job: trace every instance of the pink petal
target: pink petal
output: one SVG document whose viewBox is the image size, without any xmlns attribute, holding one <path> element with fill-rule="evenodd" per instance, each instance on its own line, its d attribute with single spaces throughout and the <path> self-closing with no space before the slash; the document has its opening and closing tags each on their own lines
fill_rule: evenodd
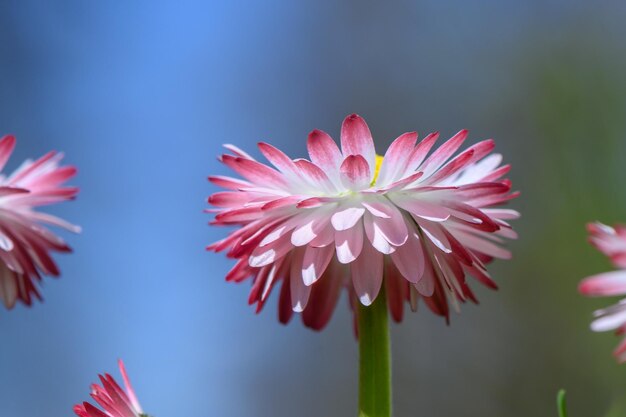
<svg viewBox="0 0 626 417">
<path fill-rule="evenodd" d="M 391 244 L 395 246 L 401 246 L 407 241 L 409 234 L 406 222 L 403 215 L 397 208 L 390 204 L 388 210 L 389 218 L 375 217 L 373 219 L 374 224 L 381 232 L 386 240 Z"/>
<path fill-rule="evenodd" d="M 228 155 L 224 155 L 221 160 L 228 166 L 234 170 L 246 179 L 258 185 L 275 187 L 281 189 L 287 188 L 287 182 L 282 174 L 267 166 L 258 162 L 248 159 L 239 157 L 235 157 Z"/>
<path fill-rule="evenodd" d="M 408 292 L 407 282 L 395 266 L 393 262 L 385 262 L 385 270 L 384 283 L 386 287 L 386 294 L 391 315 L 396 322 L 400 322 L 403 317 L 403 308 Z"/>
<path fill-rule="evenodd" d="M 343 161 L 343 157 L 338 147 L 331 137 L 325 132 L 318 130 L 313 130 L 308 137 L 307 144 L 308 152 L 313 163 L 319 167 L 331 178 L 338 178 L 339 167 Z"/>
<path fill-rule="evenodd" d="M 377 180 L 377 184 L 384 185 L 397 179 L 399 175 L 405 172 L 407 163 L 414 149 L 417 138 L 417 132 L 410 132 L 402 135 L 395 140 L 390 146 L 385 154 L 380 170 L 379 175 Z"/>
<path fill-rule="evenodd" d="M 278 277 L 279 271 L 279 267 L 275 263 L 271 268 L 268 274 L 263 290 L 261 294 L 261 301 L 265 301 L 269 295 L 271 291 L 274 286 L 274 284 Z M 285 263 L 281 263 L 281 268 Z"/>
<path fill-rule="evenodd" d="M 121 358 L 118 362 L 119 368 L 122 375 L 127 394 L 135 411 L 139 413 L 143 413 L 142 409 L 139 403 L 134 390 L 131 384 L 124 364 Z"/>
<path fill-rule="evenodd" d="M 303 225 L 299 227 L 294 230 L 291 236 L 291 243 L 295 246 L 304 246 L 311 242 L 317 235 L 314 229 L 314 225 L 318 219 L 310 219 Z"/>
<path fill-rule="evenodd" d="M 474 155 L 472 159 L 473 162 L 479 161 L 486 157 L 493 151 L 495 147 L 495 143 L 493 139 L 488 139 L 479 142 L 467 149 L 474 151 Z M 492 167 L 495 168 L 499 165 L 499 162 Z"/>
<path fill-rule="evenodd" d="M 402 190 L 410 186 L 424 175 L 422 172 L 417 172 L 385 186 L 375 190 L 378 193 L 389 193 Z"/>
<path fill-rule="evenodd" d="M 335 231 L 333 227 L 329 223 L 325 228 L 321 230 L 315 238 L 310 242 L 310 246 L 317 247 L 324 247 L 329 245 L 334 242 L 335 236 Z"/>
<path fill-rule="evenodd" d="M 432 174 L 424 183 L 432 184 L 436 184 L 452 177 L 459 172 L 468 166 L 471 162 L 473 158 L 475 150 L 471 149 L 468 149 L 453 159 L 440 169 Z"/>
<path fill-rule="evenodd" d="M 353 113 L 345 119 L 342 125 L 341 132 L 341 146 L 344 157 L 352 155 L 361 155 L 367 162 L 370 167 L 375 167 L 375 149 L 373 140 L 369 128 L 363 118 Z"/>
<path fill-rule="evenodd" d="M 465 283 L 464 271 L 453 256 L 435 249 L 432 252 L 434 260 L 435 266 L 438 270 L 440 275 L 445 281 L 450 289 L 452 289 L 461 300 L 465 299 L 461 284 Z"/>
<path fill-rule="evenodd" d="M 280 238 L 284 236 L 295 227 L 301 217 L 294 217 L 280 225 L 275 225 L 269 233 L 265 235 L 261 241 L 258 246 L 263 247 L 268 245 L 276 241 Z"/>
<path fill-rule="evenodd" d="M 339 231 L 343 231 L 351 228 L 360 220 L 364 213 L 365 209 L 361 207 L 347 206 L 341 206 L 331 217 L 331 222 L 335 230 Z"/>
<path fill-rule="evenodd" d="M 12 135 L 5 135 L 0 141 L 0 172 L 4 168 L 14 149 L 16 142 L 16 138 Z"/>
<path fill-rule="evenodd" d="M 358 191 L 369 187 L 371 182 L 372 176 L 368 163 L 362 155 L 351 155 L 346 157 L 340 168 L 340 179 L 342 184 L 349 190 Z"/>
<path fill-rule="evenodd" d="M 291 236 L 291 241 L 294 246 L 303 246 L 308 244 L 317 237 L 320 231 L 326 228 L 327 224 L 329 223 L 330 217 L 327 210 L 319 209 L 306 216 L 298 223 Z"/>
<path fill-rule="evenodd" d="M 481 210 L 470 205 L 455 201 L 444 202 L 444 203 L 455 217 L 459 218 L 477 225 L 473 227 L 488 232 L 495 232 L 501 227 L 486 214 Z"/>
<path fill-rule="evenodd" d="M 417 216 L 413 216 L 414 219 L 418 224 L 424 236 L 433 244 L 442 251 L 446 253 L 451 253 L 452 251 L 451 246 L 443 230 L 441 225 L 437 222 L 432 222 L 421 218 Z"/>
<path fill-rule="evenodd" d="M 288 238 L 282 237 L 282 238 L 263 247 L 260 246 L 255 249 L 249 258 L 249 265 L 256 268 L 268 265 L 276 261 L 284 256 L 292 250 L 293 246 Z"/>
<path fill-rule="evenodd" d="M 381 200 L 367 200 L 362 202 L 363 207 L 364 207 L 373 215 L 377 217 L 386 218 L 391 218 L 391 214 L 389 213 L 391 209 L 389 207 L 393 205 Z"/>
<path fill-rule="evenodd" d="M 11 271 L 5 270 L 3 273 L 3 277 L 0 281 L 0 299 L 2 299 L 4 305 L 9 309 L 13 308 L 18 297 L 18 291 L 16 279 L 15 275 Z"/>
<path fill-rule="evenodd" d="M 351 265 L 351 270 L 352 280 L 356 294 L 363 305 L 368 306 L 374 301 L 380 290 L 383 279 L 383 254 L 374 249 L 371 245 L 365 244 L 361 253 L 357 259 Z"/>
<path fill-rule="evenodd" d="M 466 139 L 468 132 L 467 130 L 462 130 L 455 135 L 436 150 L 424 163 L 420 169 L 424 172 L 424 177 L 426 178 L 436 171 L 456 152 Z"/>
<path fill-rule="evenodd" d="M 468 248 L 486 255 L 500 259 L 511 259 L 512 255 L 511 252 L 490 241 L 484 239 L 475 235 L 458 230 L 453 231 L 454 237 L 463 245 Z"/>
<path fill-rule="evenodd" d="M 583 294 L 591 296 L 613 296 L 626 294 L 626 271 L 613 271 L 592 276 L 585 279 L 579 284 L 579 291 Z"/>
<path fill-rule="evenodd" d="M 315 283 L 319 279 L 321 278 L 333 257 L 336 249 L 330 245 L 319 248 L 311 246 L 307 246 L 304 255 L 302 267 L 302 276 L 305 285 L 309 286 Z"/>
<path fill-rule="evenodd" d="M 493 173 L 498 167 L 502 161 L 502 155 L 498 154 L 493 154 L 488 156 L 481 160 L 480 159 L 485 156 L 483 151 L 474 156 L 475 163 L 464 171 L 462 175 L 459 179 L 460 183 L 459 185 L 480 182 L 488 182 L 484 179 Z M 485 151 L 489 150 L 489 153 L 493 148 L 493 141 L 484 141 L 492 143 L 487 143 L 488 148 L 485 149 Z M 477 146 L 484 142 L 480 142 Z"/>
<path fill-rule="evenodd" d="M 220 187 L 224 188 L 237 190 L 243 187 L 250 187 L 253 185 L 250 182 L 239 179 L 223 176 L 209 176 L 208 179 L 210 182 Z"/>
<path fill-rule="evenodd" d="M 75 405 L 73 408 L 74 413 L 78 416 L 81 417 L 90 417 L 86 410 L 85 411 L 85 406 L 82 404 L 78 405 Z"/>
<path fill-rule="evenodd" d="M 83 405 L 87 414 L 88 417 L 110 417 L 89 403 L 85 402 Z"/>
<path fill-rule="evenodd" d="M 396 248 L 396 251 L 391 254 L 391 258 L 397 268 L 400 272 L 409 282 L 418 283 L 424 274 L 425 258 L 424 250 L 417 234 L 413 233 L 404 245 Z"/>
<path fill-rule="evenodd" d="M 481 267 L 477 265 L 470 267 L 466 267 L 467 271 L 475 278 L 480 282 L 489 288 L 496 290 L 498 288 L 497 284 L 493 281 L 487 272 Z"/>
<path fill-rule="evenodd" d="M 217 207 L 232 207 L 241 206 L 249 201 L 250 197 L 247 193 L 239 192 L 216 192 L 209 197 L 208 202 L 210 204 Z"/>
<path fill-rule="evenodd" d="M 500 183 L 487 182 L 483 183 L 475 183 L 466 185 L 459 187 L 455 194 L 456 195 L 466 200 L 476 199 L 505 193 L 510 190 L 510 185 Z"/>
<path fill-rule="evenodd" d="M 425 249 L 424 266 L 424 272 L 419 282 L 413 285 L 419 294 L 425 297 L 432 297 L 434 293 L 439 280 L 437 273 L 434 268 L 433 263 L 431 256 L 426 254 L 426 250 Z"/>
<path fill-rule="evenodd" d="M 485 209 L 481 209 L 484 213 L 493 218 L 505 220 L 511 220 L 520 218 L 520 213 L 516 211 L 511 209 L 493 208 L 489 208 Z"/>
<path fill-rule="evenodd" d="M 374 217 L 370 213 L 366 213 L 364 217 L 364 226 L 366 234 L 372 246 L 380 252 L 384 254 L 389 254 L 394 253 L 395 249 L 389 242 L 385 237 L 383 233 L 378 225 L 374 223 Z"/>
<path fill-rule="evenodd" d="M 308 198 L 301 201 L 297 204 L 297 208 L 313 208 L 321 206 L 325 204 L 331 204 L 337 202 L 341 200 L 340 198 L 332 197 L 311 197 L 313 198 Z"/>
<path fill-rule="evenodd" d="M 339 299 L 342 289 L 345 284 L 344 276 L 346 275 L 345 267 L 337 262 L 331 262 L 324 275 L 312 288 L 310 298 L 306 308 L 303 313 L 302 318 L 305 325 L 315 330 L 320 330 L 325 327 L 330 319 Z"/>
<path fill-rule="evenodd" d="M 600 316 L 592 322 L 591 327 L 592 331 L 600 332 L 614 330 L 618 329 L 626 324 L 626 306 L 622 303 L 607 309 L 595 312 L 595 316 Z"/>
<path fill-rule="evenodd" d="M 320 189 L 324 192 L 331 193 L 338 191 L 327 174 L 319 167 L 313 163 L 303 159 L 301 159 L 294 162 L 300 171 L 305 180 L 306 180 L 313 186 L 318 189 Z"/>
<path fill-rule="evenodd" d="M 505 175 L 510 172 L 512 166 L 508 165 L 504 165 L 496 169 L 490 173 L 486 176 L 480 179 L 481 182 L 484 182 L 497 181 Z"/>
<path fill-rule="evenodd" d="M 242 208 L 238 208 L 225 211 L 219 213 L 215 216 L 215 220 L 217 224 L 234 224 L 245 223 L 251 221 L 256 220 L 263 216 L 262 209 L 259 207 L 246 207 Z"/>
<path fill-rule="evenodd" d="M 13 196 L 21 195 L 22 196 L 29 194 L 31 194 L 31 191 L 27 189 L 14 187 L 4 187 L 0 186 L 0 197 Z"/>
<path fill-rule="evenodd" d="M 335 232 L 335 245 L 338 261 L 344 264 L 347 264 L 352 262 L 358 257 L 362 250 L 363 246 L 363 229 L 360 223 L 349 229 Z"/>
<path fill-rule="evenodd" d="M 256 276 L 253 277 L 253 282 L 252 287 L 249 294 L 248 300 L 248 304 L 251 305 L 255 303 L 259 303 L 263 289 L 267 281 L 269 275 L 269 271 L 277 265 L 273 264 L 270 266 L 266 266 L 261 268 L 256 271 Z"/>
<path fill-rule="evenodd" d="M 48 172 L 40 172 L 38 177 L 33 179 L 29 182 L 28 187 L 32 192 L 43 189 L 49 189 L 53 187 L 59 186 L 66 181 L 76 175 L 77 171 L 76 167 L 70 166 L 65 166 L 63 167 L 55 168 Z"/>
<path fill-rule="evenodd" d="M 294 162 L 285 154 L 280 150 L 269 144 L 262 142 L 258 143 L 259 149 L 269 162 L 270 162 L 280 171 L 285 174 L 289 174 L 293 177 L 298 177 L 298 171 L 296 167 Z"/>
<path fill-rule="evenodd" d="M 303 280 L 302 269 L 304 252 L 303 248 L 295 251 L 291 260 L 290 276 L 291 298 L 292 307 L 295 312 L 302 312 L 306 307 L 310 295 L 311 287 L 305 285 Z"/>
<path fill-rule="evenodd" d="M 410 155 L 405 172 L 406 174 L 411 173 L 418 169 L 437 140 L 439 136 L 439 132 L 435 132 L 426 136 L 415 148 Z"/>
<path fill-rule="evenodd" d="M 8 185 L 14 185 L 23 184 L 24 182 L 28 183 L 42 168 L 55 168 L 63 155 L 52 150 L 40 158 L 33 162 L 29 160 L 24 162 L 8 179 Z"/>
<path fill-rule="evenodd" d="M 418 198 L 420 197 L 411 197 L 410 194 L 390 194 L 389 197 L 395 204 L 408 212 L 428 220 L 438 222 L 442 222 L 446 220 L 450 217 L 450 212 L 444 207 L 438 204 L 432 203 Z"/>
<path fill-rule="evenodd" d="M 264 204 L 261 208 L 263 211 L 267 211 L 274 210 L 278 208 L 289 207 L 287 206 L 297 207 L 298 203 L 300 203 L 301 197 L 297 196 L 289 196 L 283 197 L 276 198 Z"/>
<path fill-rule="evenodd" d="M 223 144 L 223 147 L 230 151 L 231 152 L 238 157 L 239 157 L 251 160 L 255 160 L 253 157 L 235 145 L 231 144 Z"/>
</svg>

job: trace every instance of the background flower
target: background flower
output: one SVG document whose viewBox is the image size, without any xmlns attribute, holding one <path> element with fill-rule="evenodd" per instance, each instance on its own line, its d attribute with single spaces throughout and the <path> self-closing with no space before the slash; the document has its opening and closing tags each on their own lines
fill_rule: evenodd
<svg viewBox="0 0 626 417">
<path fill-rule="evenodd" d="M 120 371 L 122 375 L 125 391 L 124 391 L 110 374 L 98 375 L 102 385 L 93 384 L 91 387 L 92 391 L 91 396 L 104 410 L 105 414 L 87 401 L 80 405 L 74 406 L 74 413 L 80 417 L 136 417 L 145 416 L 138 401 L 127 374 L 123 361 L 119 359 L 118 363 Z"/>
<path fill-rule="evenodd" d="M 510 259 L 510 253 L 501 247 L 504 238 L 517 237 L 506 220 L 518 218 L 518 212 L 497 207 L 518 195 L 510 192 L 511 182 L 503 178 L 511 167 L 501 164 L 502 156 L 491 153 L 495 145 L 492 140 L 483 141 L 454 156 L 467 137 L 467 131 L 462 130 L 438 148 L 434 147 L 439 133 L 430 134 L 416 145 L 417 132 L 405 133 L 393 142 L 383 157 L 377 157 L 369 127 L 360 116 L 351 115 L 344 120 L 341 131 L 341 151 L 327 133 L 315 130 L 309 134 L 307 145 L 310 158 L 293 160 L 267 143 L 259 143 L 259 149 L 276 169 L 261 163 L 233 145 L 225 145 L 233 154 L 222 155 L 221 161 L 242 176 L 244 180 L 221 176 L 208 177 L 211 182 L 229 190 L 209 196 L 209 203 L 217 207 L 214 224 L 240 226 L 226 238 L 208 247 L 216 251 L 228 250 L 228 256 L 239 260 L 227 276 L 228 281 L 241 282 L 252 277 L 253 283 L 249 300 L 260 311 L 274 287 L 280 284 L 279 317 L 282 323 L 290 320 L 292 311 L 301 312 L 304 324 L 317 330 L 323 328 L 330 318 L 342 288 L 347 287 L 353 299 L 369 306 L 380 292 L 384 274 L 391 313 L 397 321 L 401 320 L 405 300 L 414 308 L 421 297 L 433 311 L 448 318 L 450 304 L 476 299 L 465 278 L 468 274 L 491 288 L 496 288 L 484 265 L 494 258 Z"/>
<path fill-rule="evenodd" d="M 0 298 L 7 308 L 12 308 L 18 300 L 27 305 L 31 305 L 33 297 L 41 299 L 37 286 L 43 275 L 59 276 L 59 270 L 49 252 L 71 252 L 70 247 L 60 238 L 47 229 L 44 225 L 53 225 L 78 233 L 80 228 L 52 215 L 36 211 L 37 207 L 73 199 L 79 191 L 77 187 L 64 187 L 64 183 L 75 175 L 77 169 L 72 166 L 60 166 L 62 154 L 51 152 L 36 160 L 27 160 L 10 175 L 0 175 Z M 12 154 L 16 142 L 14 136 L 6 136 L 0 140 L 0 170 L 1 172 Z"/>
<path fill-rule="evenodd" d="M 599 250 L 611 259 L 613 263 L 619 270 L 591 276 L 583 280 L 580 284 L 579 289 L 582 294 L 590 296 L 609 296 L 626 295 L 626 227 L 619 225 L 612 227 L 600 223 L 588 224 L 590 236 L 590 242 Z M 597 310 L 594 314 L 596 318 L 591 325 L 592 330 L 600 332 L 611 330 L 616 330 L 618 334 L 626 333 L 626 299 L 606 309 Z M 619 362 L 626 362 L 626 338 L 619 345 L 613 353 Z"/>
</svg>

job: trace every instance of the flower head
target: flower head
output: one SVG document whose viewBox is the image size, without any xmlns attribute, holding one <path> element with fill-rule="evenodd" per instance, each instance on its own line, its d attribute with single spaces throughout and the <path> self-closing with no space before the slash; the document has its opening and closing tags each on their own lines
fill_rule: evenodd
<svg viewBox="0 0 626 417">
<path fill-rule="evenodd" d="M 416 145 L 417 132 L 406 133 L 397 138 L 382 157 L 377 156 L 369 128 L 361 117 L 352 114 L 344 120 L 341 130 L 341 150 L 327 133 L 315 130 L 309 134 L 307 143 L 310 159 L 292 159 L 267 143 L 259 143 L 260 151 L 275 168 L 259 162 L 243 151 L 231 145 L 225 147 L 232 153 L 221 156 L 221 161 L 245 179 L 211 175 L 209 181 L 229 191 L 215 193 L 208 199 L 216 214 L 213 224 L 239 226 L 228 237 L 209 246 L 209 250 L 224 251 L 238 261 L 226 278 L 237 283 L 252 277 L 252 288 L 249 299 L 260 311 L 274 287 L 280 285 L 279 318 L 282 323 L 290 320 L 293 311 L 302 312 L 304 324 L 317 330 L 324 327 L 331 316 L 342 288 L 347 288 L 352 303 L 372 304 L 384 283 L 392 316 L 401 321 L 405 301 L 414 308 L 419 297 L 436 313 L 448 317 L 450 304 L 476 299 L 465 277 L 470 275 L 491 288 L 496 288 L 484 265 L 494 258 L 509 258 L 511 254 L 500 246 L 504 238 L 517 237 L 506 220 L 519 217 L 517 212 L 497 207 L 518 195 L 510 192 L 510 181 L 502 178 L 509 170 L 509 165 L 501 166 L 501 155 L 491 153 L 494 147 L 493 140 L 483 141 L 454 156 L 467 137 L 467 131 L 462 130 L 431 153 L 439 134 L 429 134 Z"/>
<path fill-rule="evenodd" d="M 613 263 L 620 270 L 603 273 L 586 278 L 579 284 L 579 289 L 582 294 L 590 296 L 609 296 L 626 295 L 626 226 L 620 226 L 612 227 L 599 223 L 588 224 L 588 230 L 590 234 L 590 242 L 599 250 L 611 259 Z M 624 334 L 626 330 L 626 298 L 617 304 L 597 311 L 593 315 L 597 318 L 592 322 L 591 329 L 598 332 L 614 330 L 619 334 Z M 613 353 L 620 363 L 626 362 L 626 339 L 624 339 Z"/>
<path fill-rule="evenodd" d="M 31 305 L 33 297 L 41 299 L 37 285 L 44 275 L 59 276 L 59 270 L 51 256 L 50 252 L 71 252 L 70 246 L 43 225 L 57 226 L 78 233 L 79 228 L 51 215 L 36 211 L 36 207 L 73 199 L 79 188 L 62 186 L 66 181 L 75 175 L 77 169 L 72 166 L 59 166 L 63 155 L 55 152 L 51 152 L 36 160 L 26 160 L 19 168 L 9 175 L 0 174 L 0 299 L 7 308 L 12 308 L 18 300 L 27 305 Z M 15 137 L 6 136 L 0 140 L 0 172 L 4 168 L 15 146 Z"/>
<path fill-rule="evenodd" d="M 99 375 L 102 386 L 95 384 L 91 386 L 92 391 L 90 396 L 104 409 L 104 413 L 88 402 L 75 406 L 74 409 L 75 414 L 80 417 L 137 417 L 146 416 L 143 412 L 128 378 L 123 362 L 118 361 L 125 388 L 125 392 L 110 374 Z"/>
</svg>

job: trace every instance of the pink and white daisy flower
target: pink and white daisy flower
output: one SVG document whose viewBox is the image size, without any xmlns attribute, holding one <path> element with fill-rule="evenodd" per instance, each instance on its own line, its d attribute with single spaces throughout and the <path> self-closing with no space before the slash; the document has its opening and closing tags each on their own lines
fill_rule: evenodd
<svg viewBox="0 0 626 417">
<path fill-rule="evenodd" d="M 125 392 L 110 374 L 98 375 L 102 385 L 93 384 L 91 387 L 91 396 L 104 410 L 104 412 L 87 402 L 74 407 L 75 414 L 80 417 L 138 417 L 147 416 L 142 410 L 135 393 L 131 385 L 123 361 L 118 362 L 125 388 Z"/>
<path fill-rule="evenodd" d="M 18 300 L 27 305 L 31 305 L 33 297 L 41 299 L 37 285 L 42 279 L 42 275 L 59 276 L 59 269 L 50 255 L 51 252 L 71 252 L 71 248 L 60 238 L 43 225 L 57 226 L 73 232 L 80 232 L 79 228 L 51 215 L 36 211 L 35 207 L 61 202 L 75 198 L 79 188 L 62 185 L 76 174 L 76 168 L 72 166 L 59 166 L 63 155 L 55 152 L 51 152 L 36 160 L 26 160 L 19 168 L 9 175 L 0 174 L 0 299 L 7 308 L 12 308 Z M 0 141 L 0 172 L 4 168 L 15 147 L 15 137 L 6 135 Z"/>
<path fill-rule="evenodd" d="M 588 230 L 590 234 L 589 240 L 596 248 L 609 257 L 618 270 L 588 277 L 580 283 L 579 289 L 582 294 L 589 296 L 611 296 L 626 295 L 626 226 L 619 226 L 612 227 L 599 223 L 588 224 Z M 598 332 L 614 330 L 620 335 L 626 333 L 626 298 L 617 304 L 607 308 L 599 310 L 594 313 L 595 319 L 591 326 L 592 330 Z M 620 363 L 626 362 L 626 339 L 624 339 L 613 353 Z"/>
<path fill-rule="evenodd" d="M 280 285 L 279 320 L 286 324 L 294 312 L 301 312 L 304 324 L 314 329 L 322 329 L 330 319 L 342 288 L 348 288 L 351 303 L 372 304 L 384 283 L 392 318 L 401 321 L 405 300 L 415 309 L 419 297 L 437 314 L 449 317 L 449 303 L 455 306 L 468 299 L 476 301 L 466 279 L 469 274 L 488 287 L 497 288 L 484 266 L 494 258 L 510 259 L 511 253 L 500 246 L 504 238 L 517 238 L 507 221 L 520 215 L 515 211 L 496 207 L 515 197 L 509 180 L 501 178 L 511 169 L 508 165 L 501 166 L 502 155 L 491 153 L 494 147 L 493 140 L 483 141 L 454 156 L 467 137 L 467 131 L 462 130 L 431 153 L 439 133 L 430 134 L 416 145 L 417 132 L 404 133 L 393 142 L 383 157 L 377 156 L 369 128 L 361 116 L 351 115 L 344 120 L 341 130 L 341 150 L 327 133 L 317 130 L 310 132 L 307 143 L 310 159 L 292 159 L 267 143 L 259 143 L 260 151 L 275 168 L 257 161 L 250 155 L 232 145 L 225 146 L 232 153 L 223 155 L 220 160 L 244 179 L 221 176 L 208 177 L 212 183 L 228 190 L 213 194 L 207 201 L 217 208 L 208 211 L 217 213 L 213 225 L 238 226 L 227 238 L 208 246 L 209 250 L 224 251 L 238 262 L 227 276 L 227 281 L 240 282 L 252 277 L 252 289 L 248 300 L 260 311 L 274 287 Z"/>
</svg>

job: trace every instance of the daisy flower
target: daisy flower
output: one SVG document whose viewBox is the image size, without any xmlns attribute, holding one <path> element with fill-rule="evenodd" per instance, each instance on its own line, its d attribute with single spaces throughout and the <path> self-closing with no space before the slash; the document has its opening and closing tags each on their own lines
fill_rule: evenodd
<svg viewBox="0 0 626 417">
<path fill-rule="evenodd" d="M 301 313 L 304 325 L 319 330 L 328 323 L 342 290 L 347 289 L 352 306 L 373 304 L 383 285 L 392 317 L 401 321 L 405 302 L 415 309 L 420 298 L 436 313 L 448 318 L 450 309 L 467 300 L 477 301 L 466 277 L 471 276 L 489 288 L 497 288 L 485 267 L 494 258 L 508 259 L 512 254 L 501 246 L 505 238 L 517 238 L 507 221 L 520 215 L 515 211 L 499 207 L 519 194 L 511 192 L 511 182 L 503 178 L 511 167 L 501 164 L 502 155 L 492 153 L 494 142 L 490 140 L 480 142 L 457 154 L 469 133 L 463 129 L 436 149 L 437 133 L 430 134 L 416 144 L 418 136 L 415 132 L 404 133 L 394 141 L 382 157 L 377 155 L 369 128 L 359 115 L 349 115 L 341 125 L 341 149 L 327 133 L 315 129 L 309 134 L 307 144 L 310 159 L 292 159 L 268 143 L 259 143 L 259 149 L 273 167 L 258 161 L 233 145 L 224 146 L 231 152 L 221 156 L 220 161 L 242 177 L 210 176 L 211 183 L 228 190 L 212 194 L 208 200 L 216 214 L 212 225 L 236 226 L 226 238 L 209 246 L 209 250 L 225 252 L 237 262 L 227 276 L 228 282 L 252 281 L 249 301 L 260 311 L 274 288 L 279 287 L 279 320 L 286 324 L 295 312 Z"/>
<path fill-rule="evenodd" d="M 104 412 L 87 402 L 74 407 L 75 414 L 80 417 L 148 417 L 143 412 L 131 385 L 123 362 L 120 360 L 118 364 L 124 383 L 125 389 L 124 391 L 110 374 L 98 375 L 102 385 L 93 384 L 91 387 L 91 396 L 104 410 Z"/>
<path fill-rule="evenodd" d="M 46 225 L 57 226 L 76 233 L 80 231 L 79 227 L 70 224 L 54 216 L 37 211 L 38 206 L 49 205 L 75 198 L 79 188 L 63 186 L 64 183 L 75 175 L 77 169 L 72 166 L 60 166 L 63 155 L 55 152 L 51 152 L 36 160 L 26 160 L 19 168 L 9 175 L 0 174 L 0 300 L 9 310 L 18 301 L 30 306 L 34 298 L 41 299 L 38 287 L 43 275 L 59 276 L 59 270 L 51 256 L 51 252 L 71 252 L 70 248 L 64 241 L 49 230 Z M 14 136 L 5 136 L 0 141 L 0 172 L 2 171 L 13 151 L 16 142 Z"/>
<path fill-rule="evenodd" d="M 618 226 L 612 227 L 599 223 L 588 224 L 588 230 L 590 234 L 589 240 L 600 251 L 610 258 L 615 267 L 620 269 L 616 271 L 603 273 L 586 278 L 579 284 L 579 291 L 583 294 L 589 296 L 611 296 L 626 295 L 626 226 Z M 626 330 L 626 298 L 618 303 L 605 309 L 598 310 L 594 313 L 595 319 L 592 323 L 591 330 L 598 332 L 614 330 L 619 334 L 624 334 Z M 626 339 L 624 339 L 613 353 L 620 363 L 626 362 Z"/>
</svg>

